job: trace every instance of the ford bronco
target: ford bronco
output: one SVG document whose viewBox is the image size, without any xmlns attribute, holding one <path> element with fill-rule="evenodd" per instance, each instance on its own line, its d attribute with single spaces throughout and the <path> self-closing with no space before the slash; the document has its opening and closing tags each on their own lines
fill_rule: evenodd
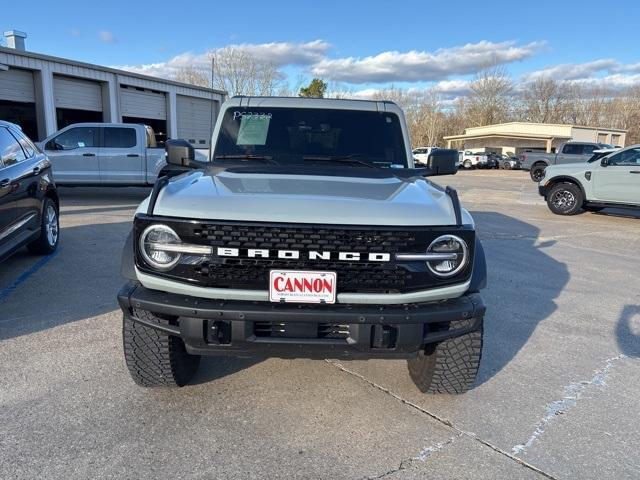
<svg viewBox="0 0 640 480">
<path fill-rule="evenodd" d="M 456 173 L 457 151 L 442 149 L 432 152 L 425 168 L 415 168 L 402 109 L 390 102 L 292 98 L 234 97 L 223 105 L 213 133 L 210 162 L 199 162 L 187 141 L 171 140 L 166 144 L 168 165 L 148 198 L 139 207 L 123 252 L 122 271 L 128 281 L 117 296 L 123 312 L 124 357 L 132 378 L 141 386 L 183 386 L 195 375 L 201 355 L 218 355 L 294 358 L 407 358 L 409 375 L 424 393 L 463 393 L 473 385 L 481 358 L 485 307 L 479 293 L 487 282 L 483 248 L 475 233 L 473 217 L 460 205 L 455 189 L 439 187 L 426 177 Z"/>
</svg>

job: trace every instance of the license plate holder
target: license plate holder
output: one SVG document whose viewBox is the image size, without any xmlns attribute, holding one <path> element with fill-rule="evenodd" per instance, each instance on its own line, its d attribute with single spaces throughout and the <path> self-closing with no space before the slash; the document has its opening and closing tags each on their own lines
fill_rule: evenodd
<svg viewBox="0 0 640 480">
<path fill-rule="evenodd" d="M 336 300 L 336 296 L 337 276 L 336 272 L 316 271 L 270 270 L 269 279 L 269 300 L 272 302 L 283 303 L 319 303 L 334 304 Z"/>
</svg>

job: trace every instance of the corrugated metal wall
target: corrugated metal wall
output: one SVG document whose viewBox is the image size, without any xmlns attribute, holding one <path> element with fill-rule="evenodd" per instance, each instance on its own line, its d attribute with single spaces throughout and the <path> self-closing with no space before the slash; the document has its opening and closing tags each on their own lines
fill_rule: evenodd
<svg viewBox="0 0 640 480">
<path fill-rule="evenodd" d="M 103 111 L 101 87 L 100 83 L 68 77 L 58 76 L 53 76 L 54 90 L 54 100 L 56 108 L 65 108 L 94 111 Z"/>
<path fill-rule="evenodd" d="M 212 118 L 216 118 L 216 110 L 212 114 L 212 109 L 217 109 L 217 103 L 210 100 L 177 95 L 177 126 L 178 138 L 184 139 L 188 141 L 196 148 L 209 148 L 212 128 L 211 127 Z"/>
<path fill-rule="evenodd" d="M 120 99 L 121 113 L 123 117 L 129 117 L 146 118 L 162 120 L 166 120 L 167 116 L 167 107 L 165 94 L 146 90 L 139 90 L 135 88 L 120 87 Z"/>
<path fill-rule="evenodd" d="M 35 103 L 35 94 L 33 74 L 31 71 L 10 68 L 12 69 L 4 71 L 0 71 L 0 99 L 10 101 Z"/>
</svg>

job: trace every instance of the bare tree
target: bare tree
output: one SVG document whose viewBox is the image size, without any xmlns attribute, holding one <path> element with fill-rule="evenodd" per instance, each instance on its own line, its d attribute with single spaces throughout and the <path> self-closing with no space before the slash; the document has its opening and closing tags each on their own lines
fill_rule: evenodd
<svg viewBox="0 0 640 480">
<path fill-rule="evenodd" d="M 541 123 L 558 123 L 562 121 L 564 116 L 567 99 L 567 95 L 566 88 L 560 83 L 550 78 L 537 78 L 536 80 L 523 86 L 522 100 L 523 104 L 523 111 L 521 117 L 523 120 Z"/>
<path fill-rule="evenodd" d="M 215 87 L 226 91 L 231 95 L 274 95 L 281 87 L 283 76 L 274 64 L 262 61 L 250 53 L 238 47 L 224 47 L 214 52 L 214 79 L 213 83 Z"/>
<path fill-rule="evenodd" d="M 174 76 L 174 80 L 198 86 L 207 87 L 211 87 L 211 77 L 210 70 L 204 67 L 189 66 L 179 69 Z"/>
<path fill-rule="evenodd" d="M 513 83 L 510 77 L 502 67 L 495 67 L 480 72 L 470 86 L 471 92 L 470 98 L 466 104 L 467 110 L 467 116 L 472 126 L 479 126 L 503 122 L 511 116 L 510 105 L 512 101 Z"/>
</svg>

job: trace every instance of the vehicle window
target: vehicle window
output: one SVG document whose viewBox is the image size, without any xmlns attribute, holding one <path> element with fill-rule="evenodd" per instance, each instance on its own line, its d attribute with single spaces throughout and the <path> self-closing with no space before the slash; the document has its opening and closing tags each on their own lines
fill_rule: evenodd
<svg viewBox="0 0 640 480">
<path fill-rule="evenodd" d="M 634 166 L 632 167 L 640 166 L 640 147 L 636 147 L 638 148 L 633 148 L 622 151 L 610 156 L 609 159 L 609 165 L 614 166 Z"/>
<path fill-rule="evenodd" d="M 351 110 L 300 108 L 261 108 L 257 110 L 250 110 L 243 107 L 235 107 L 227 110 L 224 115 L 214 157 L 238 155 L 255 155 L 272 156 L 273 160 L 281 164 L 300 164 L 315 157 L 353 157 L 359 161 L 407 167 L 406 153 L 400 120 L 396 114 Z"/>
<path fill-rule="evenodd" d="M 145 129 L 147 141 L 147 145 L 145 145 L 149 148 L 157 148 L 157 143 L 154 131 L 153 130 L 150 126 L 146 126 Z"/>
<path fill-rule="evenodd" d="M 10 133 L 12 133 L 23 149 L 27 157 L 30 158 L 34 156 L 37 150 L 35 146 L 22 132 L 15 130 L 11 130 Z"/>
<path fill-rule="evenodd" d="M 581 155 L 583 152 L 584 145 L 580 144 L 565 144 L 563 148 L 562 153 L 564 154 Z"/>
<path fill-rule="evenodd" d="M 52 150 L 70 150 L 80 148 L 93 147 L 97 146 L 96 136 L 97 128 L 87 127 L 77 127 L 66 131 L 51 140 L 47 144 L 46 148 Z"/>
<path fill-rule="evenodd" d="M 26 159 L 27 158 L 22 148 L 18 142 L 10 133 L 7 128 L 0 127 L 0 162 L 5 166 L 10 166 Z"/>
<path fill-rule="evenodd" d="M 135 147 L 136 143 L 136 132 L 134 128 L 118 127 L 106 127 L 104 130 L 104 147 L 115 148 L 128 148 Z"/>
<path fill-rule="evenodd" d="M 594 150 L 600 149 L 601 147 L 594 145 L 584 145 L 583 154 L 592 154 Z"/>
</svg>

